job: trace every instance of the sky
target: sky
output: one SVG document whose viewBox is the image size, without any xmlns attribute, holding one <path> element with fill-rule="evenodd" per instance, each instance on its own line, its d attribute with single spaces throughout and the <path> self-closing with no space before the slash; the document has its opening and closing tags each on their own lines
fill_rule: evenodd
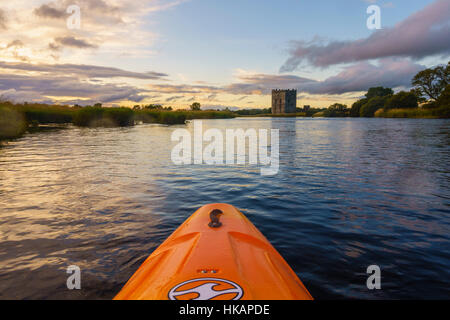
<svg viewBox="0 0 450 320">
<path fill-rule="evenodd" d="M 336 102 L 350 105 L 364 94 L 370 86 L 392 87 L 397 91 L 409 89 L 412 77 L 425 68 L 447 63 L 450 55 L 450 0 L 444 0 L 314 0 L 150 0 L 144 1 L 122 0 L 0 0 L 0 98 L 4 100 L 85 105 L 100 102 L 108 106 L 129 106 L 154 103 L 177 108 L 186 108 L 194 102 L 200 102 L 204 108 L 267 108 L 271 106 L 271 90 L 296 88 L 298 92 L 297 106 L 327 107 Z M 381 29 L 369 29 L 366 22 L 372 14 L 366 11 L 373 4 L 380 8 Z M 74 5 L 80 8 L 79 28 L 69 27 L 76 17 L 68 8 Z"/>
</svg>

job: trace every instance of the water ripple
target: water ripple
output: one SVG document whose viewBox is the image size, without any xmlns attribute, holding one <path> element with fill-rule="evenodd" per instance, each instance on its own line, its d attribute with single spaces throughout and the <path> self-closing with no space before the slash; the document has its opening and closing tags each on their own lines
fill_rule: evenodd
<svg viewBox="0 0 450 320">
<path fill-rule="evenodd" d="M 175 127 L 144 125 L 131 128 L 89 129 L 73 128 L 25 136 L 0 150 L 0 299 L 111 299 L 149 254 L 195 210 L 206 203 L 228 202 L 241 209 L 278 249 L 316 298 L 357 298 L 361 299 L 404 298 L 449 298 L 450 226 L 450 122 L 446 120 L 346 119 L 246 119 L 204 121 L 204 128 L 280 129 L 280 173 L 273 177 L 261 177 L 256 166 L 215 166 L 197 165 L 178 167 L 170 162 L 171 145 L 170 136 Z M 66 289 L 66 267 L 73 264 L 80 266 L 82 273 L 82 290 L 75 292 Z M 366 267 L 378 264 L 382 271 L 382 290 L 375 292 L 366 289 Z"/>
</svg>

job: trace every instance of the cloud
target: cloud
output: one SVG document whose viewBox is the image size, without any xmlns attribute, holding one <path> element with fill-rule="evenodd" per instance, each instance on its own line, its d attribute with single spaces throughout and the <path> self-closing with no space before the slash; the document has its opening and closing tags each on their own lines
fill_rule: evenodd
<svg viewBox="0 0 450 320">
<path fill-rule="evenodd" d="M 163 84 L 153 84 L 149 85 L 149 89 L 155 92 L 165 93 L 172 94 L 192 94 L 211 93 L 215 93 L 213 92 L 219 93 L 224 91 L 219 87 L 204 85 L 191 85 L 183 84 L 179 85 Z"/>
<path fill-rule="evenodd" d="M 91 65 L 65 64 L 36 64 L 21 62 L 8 62 L 0 61 L 0 94 L 14 101 L 31 101 L 81 104 L 82 105 L 91 104 L 97 102 L 108 103 L 124 101 L 140 102 L 150 97 L 148 94 L 149 90 L 126 84 L 116 83 L 111 83 L 111 78 L 127 78 L 149 80 L 165 80 L 167 74 L 155 72 L 133 72 L 116 68 Z"/>
<path fill-rule="evenodd" d="M 48 44 L 49 49 L 53 51 L 57 51 L 61 50 L 61 46 L 60 46 L 55 43 L 49 43 L 49 46 Z"/>
<path fill-rule="evenodd" d="M 97 99 L 97 101 L 104 102 L 102 103 L 107 103 L 126 100 L 134 102 L 140 102 L 149 96 L 145 95 L 138 94 L 141 93 L 139 92 L 141 91 L 134 88 L 127 88 L 123 89 L 121 88 L 120 87 L 119 92 L 110 94 L 99 95 Z"/>
<path fill-rule="evenodd" d="M 124 101 L 140 102 L 145 99 L 160 98 L 167 103 L 173 103 L 181 101 L 193 101 L 199 96 L 205 96 L 212 101 L 216 96 L 221 94 L 241 96 L 237 101 L 241 101 L 255 95 L 270 95 L 272 88 L 295 88 L 300 93 L 311 95 L 354 95 L 376 86 L 385 86 L 394 88 L 409 87 L 413 76 L 425 67 L 408 59 L 385 58 L 380 60 L 376 63 L 362 62 L 346 67 L 336 75 L 327 78 L 321 81 L 293 75 L 254 74 L 244 73 L 237 76 L 237 81 L 229 84 L 220 86 L 198 85 L 185 85 L 159 84 L 149 85 L 145 88 L 113 83 L 106 83 L 102 81 L 115 77 L 146 79 L 164 79 L 165 74 L 155 73 L 136 73 L 114 68 L 85 65 L 60 64 L 52 65 L 37 65 L 26 63 L 14 63 L 0 62 L 0 70 L 14 69 L 14 73 L 0 73 L 0 94 L 7 92 L 16 98 L 23 97 L 22 101 L 46 101 L 50 98 L 57 102 L 84 104 L 91 104 L 95 102 L 110 103 Z M 19 75 L 15 70 L 25 70 L 27 74 Z M 253 100 L 247 99 L 246 103 L 251 104 Z"/>
<path fill-rule="evenodd" d="M 0 87 L 0 100 L 15 101 L 13 102 L 22 103 L 26 101 L 29 102 L 45 103 L 49 104 L 53 103 L 53 100 L 46 97 L 42 96 L 37 92 L 21 90 L 20 89 L 18 90 L 14 89 L 14 88 L 2 91 Z"/>
<path fill-rule="evenodd" d="M 353 41 L 334 41 L 324 44 L 318 41 L 308 42 L 300 41 L 294 42 L 288 59 L 280 69 L 281 73 L 295 70 L 303 62 L 308 62 L 317 67 L 326 67 L 338 64 L 390 57 L 407 57 L 418 59 L 433 55 L 450 55 L 450 0 L 438 0 L 419 11 L 393 27 L 377 31 L 367 38 Z"/>
<path fill-rule="evenodd" d="M 164 101 L 169 102 L 174 102 L 182 99 L 185 97 L 182 95 L 178 95 L 180 96 L 173 96 L 169 97 Z"/>
<path fill-rule="evenodd" d="M 6 30 L 7 29 L 6 24 L 7 19 L 4 10 L 0 9 L 0 29 Z"/>
<path fill-rule="evenodd" d="M 24 45 L 22 41 L 17 39 L 12 41 L 6 46 L 6 50 L 7 49 L 14 47 L 23 47 Z"/>
<path fill-rule="evenodd" d="M 81 61 L 104 61 L 104 57 L 108 56 L 108 61 L 120 60 L 121 64 L 132 63 L 132 59 L 142 59 L 144 64 L 160 50 L 153 44 L 163 38 L 154 24 L 149 22 L 153 21 L 158 12 L 172 8 L 184 2 L 173 0 L 149 0 L 143 1 L 117 0 L 15 0 L 13 1 L 3 1 L 0 7 L 0 31 L 2 35 L 2 43 L 0 43 L 0 61 L 28 61 L 39 62 L 60 61 L 68 63 L 77 63 Z M 81 29 L 69 30 L 66 23 L 66 19 L 73 14 L 65 12 L 70 5 L 78 5 L 81 10 Z M 17 50 L 4 50 L 4 45 L 16 39 L 23 41 L 24 47 Z"/>
<path fill-rule="evenodd" d="M 3 56 L 8 56 L 12 57 L 16 60 L 27 61 L 28 57 L 22 55 L 22 50 L 24 47 L 24 43 L 20 40 L 16 39 L 11 41 L 3 46 L 0 46 L 0 57 Z"/>
<path fill-rule="evenodd" d="M 399 59 L 387 58 L 380 60 L 378 64 L 374 64 L 367 62 L 361 62 L 344 68 L 341 72 L 322 81 L 318 81 L 301 77 L 290 75 L 266 75 L 262 74 L 243 77 L 244 84 L 235 84 L 231 87 L 239 87 L 249 91 L 258 88 L 264 93 L 269 94 L 272 88 L 294 88 L 301 92 L 312 94 L 342 94 L 352 92 L 366 91 L 369 87 L 382 86 L 394 88 L 411 86 L 411 80 L 415 74 L 426 67 L 406 59 Z"/>
<path fill-rule="evenodd" d="M 62 8 L 56 8 L 51 6 L 47 4 L 44 4 L 34 10 L 34 14 L 40 17 L 48 18 L 52 18 L 56 19 L 60 18 L 65 17 L 67 16 L 66 11 Z"/>
<path fill-rule="evenodd" d="M 300 92 L 311 94 L 342 95 L 341 94 L 365 91 L 370 87 L 381 86 L 392 87 L 390 88 L 410 87 L 412 77 L 421 70 L 425 69 L 425 66 L 413 62 L 408 59 L 385 58 L 380 60 L 377 64 L 366 62 L 362 62 L 346 67 L 336 75 L 329 77 L 322 81 L 307 78 L 294 75 L 252 74 L 245 73 L 238 76 L 239 81 L 219 87 L 201 85 L 197 86 L 189 85 L 173 85 L 169 84 L 159 85 L 151 85 L 150 90 L 164 93 L 196 95 L 201 93 L 214 95 L 221 94 L 244 95 L 238 100 L 240 101 L 251 95 L 269 95 L 273 89 L 280 88 L 289 88 L 296 89 Z"/>
<path fill-rule="evenodd" d="M 120 7 L 108 4 L 106 1 L 100 0 L 78 0 L 75 4 L 79 6 L 83 15 L 83 19 L 85 18 L 92 22 L 95 16 L 102 15 L 105 21 L 117 23 L 123 22 L 121 15 L 121 12 L 126 10 Z M 43 4 L 39 7 L 34 9 L 34 14 L 40 18 L 57 19 L 65 19 L 70 15 L 66 11 L 69 6 L 75 3 L 71 0 L 59 0 L 49 4 Z"/>
<path fill-rule="evenodd" d="M 99 46 L 90 43 L 85 40 L 76 38 L 72 36 L 64 36 L 66 37 L 61 37 L 55 38 L 55 42 L 60 45 L 69 47 L 80 48 L 96 48 Z"/>
<path fill-rule="evenodd" d="M 388 58 L 386 59 L 381 59 L 377 65 L 367 62 L 361 62 L 346 68 L 335 76 L 331 76 L 323 81 L 312 82 L 299 86 L 299 90 L 312 94 L 342 94 L 352 92 L 365 91 L 371 87 L 381 86 L 393 88 L 405 87 L 408 88 L 411 86 L 411 80 L 415 74 L 424 69 L 425 66 L 412 62 L 407 59 L 398 59 Z"/>
<path fill-rule="evenodd" d="M 178 0 L 172 1 L 160 0 L 144 1 L 141 3 L 128 0 L 104 1 L 106 0 L 78 0 L 74 2 L 73 0 L 57 0 L 48 4 L 43 4 L 33 10 L 34 14 L 40 18 L 59 19 L 65 19 L 70 15 L 65 11 L 69 6 L 75 4 L 79 6 L 81 10 L 83 19 L 86 19 L 91 22 L 96 22 L 100 17 L 102 23 L 114 24 L 123 23 L 128 19 L 128 13 L 133 12 L 139 12 L 143 14 L 154 12 L 167 10 L 187 1 L 188 0 Z"/>
<path fill-rule="evenodd" d="M 253 95 L 270 94 L 272 89 L 279 88 L 296 88 L 304 86 L 304 85 L 317 82 L 314 80 L 293 75 L 281 75 L 259 74 L 243 74 L 238 77 L 239 82 L 228 85 L 223 88 L 226 92 L 234 94 Z"/>
<path fill-rule="evenodd" d="M 188 1 L 190 0 L 175 0 L 173 1 L 154 1 L 146 10 L 147 12 L 164 11 L 179 5 Z"/>
<path fill-rule="evenodd" d="M 73 97 L 84 98 L 78 100 L 87 101 L 92 101 L 108 103 L 110 102 L 126 100 L 139 102 L 146 98 L 145 91 L 139 88 L 127 85 L 97 83 L 81 80 L 72 77 L 62 76 L 58 77 L 52 76 L 38 76 L 40 77 L 8 74 L 0 74 L 0 93 L 8 98 L 12 95 L 16 101 L 58 101 L 63 101 L 68 97 Z"/>
<path fill-rule="evenodd" d="M 0 61 L 0 68 L 5 69 L 17 70 L 33 72 L 49 73 L 57 75 L 70 75 L 87 78 L 112 78 L 117 77 L 141 79 L 146 79 L 150 80 L 161 79 L 168 75 L 164 73 L 152 72 L 147 72 L 143 73 L 127 71 L 121 69 L 110 67 L 106 67 L 91 65 L 63 64 L 40 64 L 4 62 Z"/>
</svg>

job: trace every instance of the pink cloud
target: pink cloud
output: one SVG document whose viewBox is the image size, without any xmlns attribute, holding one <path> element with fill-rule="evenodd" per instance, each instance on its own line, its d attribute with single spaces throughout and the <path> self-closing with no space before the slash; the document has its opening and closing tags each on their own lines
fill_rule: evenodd
<svg viewBox="0 0 450 320">
<path fill-rule="evenodd" d="M 293 71 L 304 61 L 319 67 L 325 67 L 338 64 L 390 57 L 408 57 L 417 59 L 439 54 L 444 56 L 450 54 L 450 0 L 438 0 L 391 28 L 387 28 L 377 31 L 367 38 L 354 41 L 334 41 L 327 44 L 299 42 L 295 42 L 288 59 L 281 68 L 280 72 Z"/>
</svg>

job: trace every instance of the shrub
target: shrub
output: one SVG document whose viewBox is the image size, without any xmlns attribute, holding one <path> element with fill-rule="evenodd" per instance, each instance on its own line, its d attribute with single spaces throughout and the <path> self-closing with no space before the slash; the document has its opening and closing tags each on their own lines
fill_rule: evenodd
<svg viewBox="0 0 450 320">
<path fill-rule="evenodd" d="M 349 115 L 349 110 L 347 107 L 347 105 L 336 103 L 335 103 L 325 110 L 323 112 L 324 116 L 327 117 L 345 117 Z"/>
<path fill-rule="evenodd" d="M 88 106 L 80 109 L 76 111 L 73 121 L 74 125 L 85 127 L 103 127 L 126 126 L 130 126 L 134 124 L 134 114 L 132 109 L 123 107 L 119 108 L 112 108 L 92 107 Z"/>
<path fill-rule="evenodd" d="M 51 105 L 41 104 L 31 104 L 25 103 L 23 104 L 17 104 L 13 105 L 13 108 L 24 115 L 26 121 L 29 123 L 45 124 L 56 123 L 60 124 L 72 122 L 73 119 L 74 109 L 68 106 Z"/>
<path fill-rule="evenodd" d="M 356 101 L 352 106 L 350 110 L 350 116 L 353 117 L 359 117 L 360 115 L 360 110 L 362 106 L 368 102 L 368 99 L 363 99 Z"/>
<path fill-rule="evenodd" d="M 101 122 L 103 111 L 101 108 L 95 107 L 85 107 L 80 109 L 76 112 L 76 113 L 73 120 L 73 123 L 78 126 L 87 127 L 92 126 L 96 126 Z"/>
<path fill-rule="evenodd" d="M 135 113 L 135 119 L 142 122 L 146 123 L 150 123 L 171 124 L 169 125 L 178 124 L 184 124 L 186 120 L 185 114 L 181 112 L 165 111 L 146 110 L 142 110 Z"/>
<path fill-rule="evenodd" d="M 366 94 L 366 98 L 369 100 L 375 97 L 383 97 L 392 95 L 394 93 L 392 89 L 391 88 L 377 87 L 371 87 L 373 88 L 369 88 L 368 92 Z"/>
<path fill-rule="evenodd" d="M 376 111 L 381 108 L 384 108 L 385 102 L 387 98 L 387 96 L 383 97 L 376 96 L 372 98 L 368 100 L 369 101 L 362 106 L 361 107 L 360 112 L 360 116 L 363 117 L 373 117 Z"/>
<path fill-rule="evenodd" d="M 445 107 L 450 108 L 450 84 L 446 86 L 446 87 L 441 94 L 437 100 L 437 104 L 441 107 Z"/>
<path fill-rule="evenodd" d="M 438 108 L 428 109 L 418 108 L 396 109 L 388 109 L 390 110 L 379 109 L 375 114 L 376 117 L 393 118 L 450 118 L 450 107 L 440 107 Z"/>
<path fill-rule="evenodd" d="M 390 109 L 399 108 L 417 108 L 418 106 L 418 99 L 416 95 L 412 92 L 406 92 L 402 91 L 388 98 L 385 104 L 385 108 L 386 110 Z"/>
<path fill-rule="evenodd" d="M 0 140 L 10 139 L 19 137 L 25 132 L 26 128 L 26 122 L 22 113 L 18 112 L 18 111 L 8 107 L 0 105 Z"/>
<path fill-rule="evenodd" d="M 185 113 L 180 112 L 173 112 L 167 111 L 169 112 L 159 112 L 158 124 L 159 123 L 172 125 L 177 124 L 183 124 L 185 123 L 187 118 Z"/>
<path fill-rule="evenodd" d="M 103 114 L 103 118 L 112 121 L 114 127 L 115 126 L 121 126 L 121 127 L 134 125 L 134 112 L 130 108 L 122 107 L 120 108 L 101 108 L 104 110 Z"/>
<path fill-rule="evenodd" d="M 438 108 L 439 106 L 436 101 L 429 101 L 425 103 L 421 106 L 424 109 L 431 109 Z"/>
</svg>

